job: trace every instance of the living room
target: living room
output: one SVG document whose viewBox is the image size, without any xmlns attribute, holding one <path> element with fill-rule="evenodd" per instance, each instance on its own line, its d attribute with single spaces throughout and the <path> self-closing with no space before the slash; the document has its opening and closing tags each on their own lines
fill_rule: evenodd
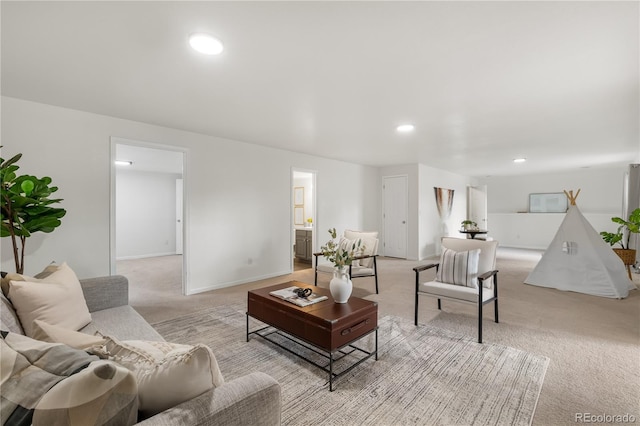
<svg viewBox="0 0 640 426">
<path fill-rule="evenodd" d="M 52 261 L 69 263 L 80 279 L 116 273 L 113 216 L 114 143 L 124 139 L 147 146 L 164 147 L 185 152 L 185 297 L 225 298 L 226 292 L 288 277 L 293 272 L 291 258 L 292 231 L 291 192 L 292 169 L 314 170 L 316 177 L 315 250 L 328 239 L 327 228 L 382 231 L 382 178 L 401 175 L 408 177 L 407 262 L 422 261 L 439 254 L 437 245 L 442 227 L 432 188 L 454 189 L 452 212 L 446 222 L 450 235 L 459 237 L 458 226 L 467 217 L 467 186 L 487 186 L 489 234 L 505 248 L 545 250 L 563 216 L 540 220 L 521 234 L 508 227 L 525 217 L 529 194 L 581 189 L 578 205 L 597 231 L 616 229 L 610 218 L 621 214 L 624 175 L 630 163 L 640 163 L 638 116 L 638 2 L 577 2 L 540 5 L 456 2 L 452 15 L 407 4 L 408 10 L 394 10 L 390 4 L 349 4 L 341 15 L 339 2 L 326 8 L 313 1 L 306 12 L 303 5 L 241 4 L 202 2 L 189 12 L 168 1 L 158 10 L 154 2 L 110 6 L 105 3 L 2 2 L 2 158 L 22 152 L 21 171 L 52 177 L 67 213 L 60 228 L 51 234 L 35 233 L 26 246 L 25 274 L 36 274 Z M 314 23 L 308 47 L 287 45 L 273 60 L 258 54 L 253 60 L 277 71 L 266 75 L 247 67 L 239 74 L 247 84 L 225 89 L 224 57 L 202 61 L 188 52 L 161 65 L 177 64 L 193 73 L 194 82 L 217 81 L 212 90 L 186 85 L 186 79 L 161 68 L 153 55 L 165 43 L 178 52 L 180 40 L 168 41 L 170 34 L 194 31 L 178 18 L 184 13 L 204 28 L 205 16 L 231 16 L 226 26 L 250 28 L 248 39 L 260 39 L 264 14 L 276 14 L 270 27 L 279 42 L 289 42 L 310 23 Z M 464 48 L 447 66 L 429 72 L 425 58 L 402 60 L 410 49 L 421 49 L 418 41 L 388 59 L 372 60 L 378 50 L 363 47 L 362 65 L 352 65 L 352 49 L 364 43 L 350 25 L 372 13 L 366 28 L 375 27 L 388 12 L 395 18 L 390 32 L 400 32 L 405 17 L 416 14 L 436 29 L 435 16 L 447 16 L 454 30 L 473 24 L 478 16 L 487 22 L 441 48 L 485 46 L 475 54 Z M 310 90 L 299 81 L 329 81 L 314 93 L 318 104 L 337 105 L 335 114 L 328 108 L 313 116 L 313 96 L 306 97 L 278 118 L 268 108 L 283 108 L 296 97 L 278 90 L 287 85 L 277 69 L 292 70 L 292 92 Z M 332 56 L 313 60 L 325 45 L 318 42 L 331 27 L 313 14 L 345 17 L 334 25 L 353 30 L 348 47 Z M 434 79 L 449 71 L 453 80 L 409 91 L 417 73 Z M 533 35 L 517 39 L 519 49 L 509 50 L 509 43 L 490 44 L 517 33 L 517 25 Z M 374 102 L 398 109 L 393 117 L 364 114 Z M 359 77 L 376 68 L 397 73 L 382 89 L 375 83 L 386 80 L 382 71 L 359 84 Z M 2 270 L 13 270 L 10 241 L 2 239 Z M 414 134 L 397 135 L 394 127 L 402 120 L 417 119 Z M 121 54 L 131 35 L 139 32 L 139 49 L 132 54 Z M 425 40 L 411 19 L 406 40 Z M 227 59 L 234 54 L 232 31 L 226 28 Z M 66 27 L 87 37 L 73 43 Z M 160 29 L 174 13 L 179 24 L 167 24 L 171 32 Z M 153 116 L 144 114 L 162 104 L 168 107 Z M 137 20 L 154 22 L 144 29 L 135 28 Z M 631 380 L 638 380 L 637 361 L 630 370 Z M 458 120 L 468 110 L 476 114 L 467 122 Z M 335 32 L 327 42 L 334 46 L 342 33 Z M 446 87 L 451 96 L 439 96 L 438 86 Z M 326 122 L 340 123 L 336 130 L 324 128 Z M 480 77 L 496 76 L 487 80 L 470 76 L 475 67 Z M 514 164 L 513 158 L 527 156 L 526 163 Z M 152 39 L 156 33 L 163 33 L 164 41 Z M 434 104 L 415 101 L 435 97 Z M 504 25 L 493 34 L 487 27 Z M 324 73 L 309 75 L 313 66 Z M 406 293 L 407 305 L 412 305 L 412 294 Z M 548 18 L 547 33 L 539 29 Z M 392 95 L 397 87 L 404 97 Z M 332 83 L 336 89 L 322 94 Z M 627 331 L 637 333 L 637 323 Z M 211 109 L 198 109 L 211 102 Z"/>
</svg>

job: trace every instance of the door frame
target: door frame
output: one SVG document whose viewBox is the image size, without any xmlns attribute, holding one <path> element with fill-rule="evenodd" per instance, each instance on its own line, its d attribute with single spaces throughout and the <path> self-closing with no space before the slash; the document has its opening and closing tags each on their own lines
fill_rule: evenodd
<svg viewBox="0 0 640 426">
<path fill-rule="evenodd" d="M 176 219 L 176 255 L 184 255 L 184 204 L 184 180 L 182 176 L 180 179 L 176 179 L 176 204 L 175 208 L 177 217 L 179 215 Z M 178 227 L 178 223 L 180 224 Z"/>
<path fill-rule="evenodd" d="M 291 272 L 294 272 L 294 263 L 295 255 L 292 250 L 292 249 L 295 244 L 295 233 L 294 206 L 295 203 L 294 198 L 294 174 L 297 172 L 311 174 L 312 186 L 312 205 L 313 203 L 312 211 L 313 225 L 311 229 L 312 231 L 312 251 L 315 250 L 316 245 L 318 216 L 317 215 L 317 171 L 309 169 L 294 167 L 292 166 L 290 176 L 290 240 L 289 251 L 291 254 L 290 264 Z M 312 260 L 312 268 L 313 266 L 313 258 Z"/>
<path fill-rule="evenodd" d="M 189 287 L 189 273 L 188 238 L 189 234 L 188 207 L 188 163 L 189 150 L 186 148 L 124 138 L 115 136 L 110 136 L 110 208 L 109 245 L 110 258 L 109 262 L 111 275 L 115 275 L 116 273 L 116 168 L 115 164 L 116 156 L 116 149 L 117 145 L 127 145 L 137 147 L 148 148 L 182 153 L 183 204 L 183 215 L 182 228 L 183 232 L 182 277 L 181 289 L 182 295 L 186 295 Z"/>
<path fill-rule="evenodd" d="M 395 178 L 405 178 L 405 198 L 406 202 L 405 207 L 406 220 L 405 233 L 405 255 L 404 259 L 409 259 L 409 251 L 408 253 L 409 243 L 408 239 L 409 233 L 409 174 L 400 174 L 398 175 L 390 175 L 382 176 L 381 188 L 382 194 L 382 201 L 381 205 L 382 211 L 382 230 L 383 238 L 381 238 L 383 245 L 383 255 L 386 256 L 386 223 L 385 205 L 386 201 L 385 195 L 386 191 L 385 183 L 386 179 Z"/>
<path fill-rule="evenodd" d="M 472 220 L 474 216 L 478 213 L 478 209 L 473 201 L 474 195 L 472 194 L 480 192 L 484 195 L 484 211 L 479 215 L 483 216 L 484 223 L 478 223 L 480 229 L 488 230 L 488 226 L 487 185 L 468 185 L 467 188 L 466 200 L 467 204 L 466 213 L 466 218 Z"/>
</svg>

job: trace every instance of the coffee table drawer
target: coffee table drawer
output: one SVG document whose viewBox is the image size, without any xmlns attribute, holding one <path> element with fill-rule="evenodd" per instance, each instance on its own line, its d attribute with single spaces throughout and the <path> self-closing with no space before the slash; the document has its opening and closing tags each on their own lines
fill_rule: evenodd
<svg viewBox="0 0 640 426">
<path fill-rule="evenodd" d="M 317 325 L 313 324 L 309 324 L 309 321 L 279 305 L 267 304 L 260 299 L 254 298 L 250 295 L 248 299 L 248 311 L 251 316 L 261 321 L 309 342 L 314 344 L 317 342 L 307 339 L 306 337 L 310 329 L 322 329 Z M 328 333 L 329 329 L 323 332 Z"/>
<path fill-rule="evenodd" d="M 264 298 L 254 296 L 250 293 L 248 299 L 248 311 L 251 316 L 305 341 L 328 351 L 333 351 L 352 342 L 362 336 L 376 329 L 377 325 L 377 305 L 371 305 L 356 311 L 349 315 L 332 320 L 322 319 L 315 315 L 305 315 L 304 309 L 299 308 L 294 305 L 289 306 L 278 303 L 265 303 Z M 324 303 L 334 305 L 334 301 L 328 300 L 317 305 Z M 324 307 L 313 305 L 316 310 Z"/>
<path fill-rule="evenodd" d="M 342 347 L 356 340 L 360 337 L 376 329 L 377 327 L 377 306 L 370 308 L 370 310 L 360 313 L 361 315 L 354 317 L 350 317 L 345 321 L 336 321 L 331 326 L 331 339 L 327 346 L 333 350 Z"/>
</svg>

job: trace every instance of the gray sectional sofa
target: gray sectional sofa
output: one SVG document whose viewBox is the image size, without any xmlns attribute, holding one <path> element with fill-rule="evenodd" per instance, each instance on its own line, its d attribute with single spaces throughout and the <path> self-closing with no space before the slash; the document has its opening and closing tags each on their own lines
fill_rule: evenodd
<svg viewBox="0 0 640 426">
<path fill-rule="evenodd" d="M 142 425 L 279 425 L 281 416 L 281 389 L 278 382 L 266 374 L 257 372 L 233 380 L 227 381 L 222 385 L 139 423 Z M 91 334 L 98 330 L 105 335 L 112 335 L 122 340 L 142 340 L 165 341 L 128 303 L 128 280 L 123 275 L 80 280 L 86 301 L 93 321 L 80 331 Z M 1 304 L 0 310 L 2 330 L 24 334 L 20 323 L 10 302 L 0 292 Z"/>
</svg>

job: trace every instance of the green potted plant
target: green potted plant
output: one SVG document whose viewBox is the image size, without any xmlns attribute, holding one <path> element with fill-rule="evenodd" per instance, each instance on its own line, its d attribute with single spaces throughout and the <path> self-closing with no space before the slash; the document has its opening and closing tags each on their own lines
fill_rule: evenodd
<svg viewBox="0 0 640 426">
<path fill-rule="evenodd" d="M 351 265 L 355 257 L 361 255 L 365 248 L 362 244 L 360 240 L 353 242 L 350 246 L 344 247 L 335 241 L 337 237 L 337 233 L 335 228 L 333 228 L 328 231 L 332 238 L 325 245 L 321 246 L 321 251 L 324 257 L 332 263 L 333 263 L 336 268 L 343 268 Z"/>
<path fill-rule="evenodd" d="M 61 224 L 60 219 L 66 214 L 66 210 L 50 206 L 63 200 L 48 198 L 59 189 L 50 185 L 53 180 L 49 177 L 38 178 L 31 175 L 19 175 L 15 174 L 20 167 L 16 164 L 23 154 L 18 154 L 7 160 L 0 158 L 1 220 L 0 237 L 11 237 L 16 273 L 20 274 L 24 273 L 24 260 L 26 239 L 36 232 L 50 233 Z"/>
<path fill-rule="evenodd" d="M 613 249 L 627 266 L 635 264 L 636 250 L 629 247 L 630 239 L 632 233 L 640 234 L 640 207 L 632 211 L 627 221 L 620 217 L 612 217 L 612 222 L 619 224 L 617 231 L 613 233 L 604 231 L 600 232 L 600 234 L 605 242 L 609 243 L 612 247 L 619 243 L 621 248 L 613 248 Z"/>
<path fill-rule="evenodd" d="M 473 230 L 477 229 L 477 223 L 473 221 L 466 219 L 467 220 L 463 220 L 461 223 L 463 230 Z"/>
</svg>

